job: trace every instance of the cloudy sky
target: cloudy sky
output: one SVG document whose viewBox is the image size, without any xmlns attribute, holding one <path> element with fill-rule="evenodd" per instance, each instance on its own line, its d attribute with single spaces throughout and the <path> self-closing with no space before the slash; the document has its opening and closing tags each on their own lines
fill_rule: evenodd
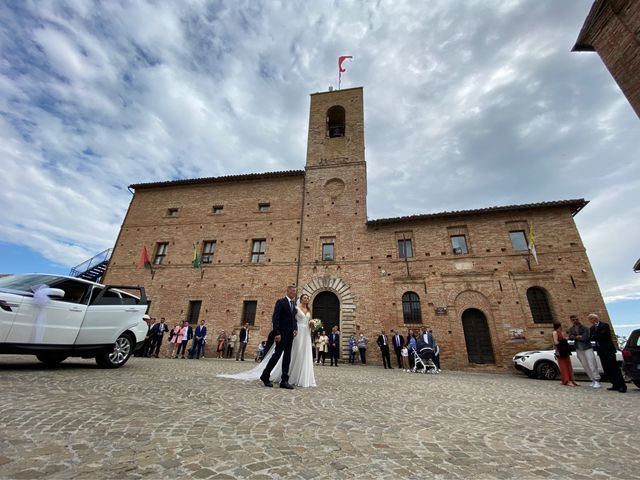
<svg viewBox="0 0 640 480">
<path fill-rule="evenodd" d="M 0 272 L 52 271 L 62 272 L 113 245 L 130 199 L 128 184 L 173 179 L 285 170 L 304 168 L 309 95 L 337 84 L 337 56 L 354 55 L 343 78 L 343 87 L 364 86 L 370 218 L 584 197 L 592 202 L 575 218 L 615 324 L 640 324 L 640 277 L 630 269 L 640 255 L 640 147 L 640 122 L 596 53 L 570 53 L 592 0 L 360 1 L 162 1 L 92 2 L 88 0 L 21 2 L 0 0 L 0 160 L 2 168 L 0 223 Z"/>
</svg>

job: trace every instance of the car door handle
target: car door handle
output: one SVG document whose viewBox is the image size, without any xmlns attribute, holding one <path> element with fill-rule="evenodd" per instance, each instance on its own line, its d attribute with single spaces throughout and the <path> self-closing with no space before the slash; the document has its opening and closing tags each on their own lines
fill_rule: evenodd
<svg viewBox="0 0 640 480">
<path fill-rule="evenodd" d="M 81 312 L 84 310 L 80 308 L 70 308 L 69 310 L 73 312 Z"/>
<path fill-rule="evenodd" d="M 138 309 L 132 308 L 128 309 L 125 309 L 125 312 L 138 312 Z"/>
</svg>

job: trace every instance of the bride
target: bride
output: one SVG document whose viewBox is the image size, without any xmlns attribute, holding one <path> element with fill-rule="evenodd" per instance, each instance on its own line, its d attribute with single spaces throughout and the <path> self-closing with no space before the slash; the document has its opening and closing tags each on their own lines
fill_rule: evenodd
<svg viewBox="0 0 640 480">
<path fill-rule="evenodd" d="M 301 387 L 315 387 L 316 383 L 313 368 L 313 354 L 311 340 L 311 331 L 310 327 L 311 313 L 309 306 L 309 296 L 304 293 L 300 298 L 296 313 L 297 326 L 298 332 L 293 340 L 291 352 L 291 364 L 289 368 L 289 383 Z M 273 343 L 266 353 L 261 363 L 253 369 L 235 374 L 222 374 L 216 375 L 219 377 L 250 381 L 259 379 L 275 350 L 275 343 Z M 282 371 L 282 356 L 270 374 L 270 381 L 279 381 Z"/>
</svg>

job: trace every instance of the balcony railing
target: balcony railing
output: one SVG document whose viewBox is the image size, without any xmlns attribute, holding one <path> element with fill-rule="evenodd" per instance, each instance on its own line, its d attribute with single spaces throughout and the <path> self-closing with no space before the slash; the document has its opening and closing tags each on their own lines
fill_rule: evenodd
<svg viewBox="0 0 640 480">
<path fill-rule="evenodd" d="M 78 277 L 93 281 L 99 281 L 105 271 L 114 249 L 110 248 L 99 253 L 90 259 L 72 268 L 70 272 L 70 276 Z"/>
</svg>

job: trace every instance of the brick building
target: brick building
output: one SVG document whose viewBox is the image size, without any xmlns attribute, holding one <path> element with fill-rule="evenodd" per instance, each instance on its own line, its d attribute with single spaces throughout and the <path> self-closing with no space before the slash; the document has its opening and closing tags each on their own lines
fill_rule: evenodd
<svg viewBox="0 0 640 480">
<path fill-rule="evenodd" d="M 576 41 L 573 51 L 596 51 L 630 103 L 636 114 L 640 117 L 640 2 L 636 0 L 595 0 Z"/>
<path fill-rule="evenodd" d="M 369 351 L 374 363 L 381 360 L 374 340 L 381 330 L 431 327 L 441 346 L 443 367 L 459 369 L 474 366 L 509 367 L 514 351 L 550 346 L 552 319 L 568 323 L 569 315 L 597 312 L 608 322 L 607 311 L 573 218 L 587 203 L 582 199 L 368 220 L 362 87 L 311 95 L 306 166 L 304 170 L 139 184 L 130 186 L 135 192 L 119 235 L 104 282 L 144 285 L 152 302 L 151 313 L 168 321 L 205 319 L 213 331 L 237 329 L 244 319 L 254 325 L 250 351 L 269 333 L 273 304 L 291 282 L 311 296 L 314 317 L 323 319 L 325 326 L 340 325 L 343 355 L 349 335 L 362 330 L 371 340 Z M 143 245 L 150 247 L 154 273 L 136 268 Z M 530 225 L 534 226 L 538 261 L 530 258 L 527 243 Z M 193 268 L 194 247 L 201 260 L 201 268 Z"/>
</svg>

